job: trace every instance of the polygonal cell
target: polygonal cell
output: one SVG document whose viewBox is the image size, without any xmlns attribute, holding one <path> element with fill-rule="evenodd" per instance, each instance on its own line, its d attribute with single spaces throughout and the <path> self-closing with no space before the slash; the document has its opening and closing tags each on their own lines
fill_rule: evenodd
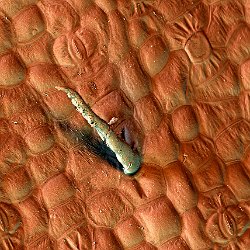
<svg viewBox="0 0 250 250">
<path fill-rule="evenodd" d="M 65 84 L 63 79 L 59 71 L 56 66 L 49 64 L 39 64 L 30 68 L 29 71 L 28 82 L 39 92 L 43 95 L 46 95 L 46 91 L 48 91 L 55 88 L 55 86 L 64 86 Z"/>
<path fill-rule="evenodd" d="M 136 102 L 135 107 L 135 115 L 134 113 L 135 118 L 144 129 L 145 131 L 149 131 L 155 129 L 160 124 L 162 117 L 161 109 L 160 108 L 156 100 L 152 94 L 142 97 L 142 98 Z"/>
<path fill-rule="evenodd" d="M 49 110 L 51 114 L 54 118 L 59 120 L 63 120 L 69 117 L 75 109 L 70 100 L 63 91 L 59 91 L 56 89 L 51 89 L 46 92 L 46 95 L 43 96 L 43 99 L 49 109 Z"/>
<path fill-rule="evenodd" d="M 190 106 L 182 106 L 175 110 L 172 114 L 172 116 L 173 128 L 176 135 L 180 141 L 188 141 L 192 140 L 198 135 L 199 131 L 199 126 L 193 108 Z"/>
<path fill-rule="evenodd" d="M 32 191 L 33 185 L 32 181 L 30 177 L 24 167 L 19 167 L 10 173 L 5 176 L 5 177 L 2 181 L 2 187 L 5 191 L 12 202 L 17 202 L 23 199 Z"/>
<path fill-rule="evenodd" d="M 21 217 L 17 210 L 9 204 L 1 202 L 0 205 L 0 215 L 1 231 L 0 249 L 23 249 L 23 246 L 22 246 L 24 238 L 24 231 L 22 222 Z"/>
<path fill-rule="evenodd" d="M 224 181 L 224 176 L 223 171 L 224 173 L 223 164 L 219 161 L 221 160 L 213 159 L 212 160 L 208 162 L 203 165 L 201 170 L 193 175 L 195 184 L 200 192 L 206 192 L 215 188 L 222 186 Z"/>
<path fill-rule="evenodd" d="M 129 49 L 130 49 L 128 36 L 126 28 L 126 22 L 118 10 L 116 10 L 108 14 L 108 25 L 104 25 L 109 27 L 110 36 L 110 40 L 108 46 L 108 52 L 109 60 L 113 63 L 118 63 L 129 53 Z"/>
<path fill-rule="evenodd" d="M 119 171 L 112 166 L 106 161 L 102 161 L 96 157 L 96 159 L 92 157 L 93 161 L 94 162 L 89 162 L 91 163 L 91 167 L 92 169 L 94 163 L 97 168 L 97 171 L 93 174 L 89 176 L 82 180 L 81 185 L 81 194 L 80 192 L 81 197 L 85 197 L 88 198 L 90 194 L 94 191 L 98 192 L 102 192 L 105 189 L 113 188 L 113 189 L 118 187 L 120 182 L 120 175 Z M 87 160 L 89 161 L 90 159 L 89 154 Z M 82 163 L 78 164 L 83 168 L 84 167 L 80 164 Z M 97 161 L 100 160 L 99 162 Z"/>
<path fill-rule="evenodd" d="M 11 170 L 13 165 L 22 164 L 26 162 L 27 157 L 25 148 L 22 139 L 16 135 L 15 134 L 11 135 L 8 133 L 4 134 L 6 135 L 1 135 L 0 150 L 0 161 L 1 165 L 0 169 L 0 173 L 4 174 Z"/>
<path fill-rule="evenodd" d="M 240 247 L 242 247 L 242 249 L 247 249 L 250 244 L 250 230 L 248 230 L 250 229 L 246 230 L 244 234 L 239 238 L 241 238 L 241 242 Z"/>
<path fill-rule="evenodd" d="M 94 249 L 99 250 L 118 250 L 122 249 L 121 246 L 116 238 L 114 234 L 111 230 L 102 228 L 96 228 L 94 232 L 92 244 L 92 249 L 94 246 Z"/>
<path fill-rule="evenodd" d="M 132 248 L 129 249 L 131 250 L 155 250 L 159 249 L 155 247 L 151 244 L 147 242 L 144 242 Z"/>
<path fill-rule="evenodd" d="M 26 242 L 29 243 L 41 237 L 42 234 L 46 233 L 47 230 L 48 216 L 45 210 L 37 201 L 34 197 L 29 197 L 24 201 L 19 203 L 18 206 L 20 212 L 22 216 L 23 224 L 24 222 L 25 228 Z"/>
<path fill-rule="evenodd" d="M 195 32 L 187 42 L 185 46 L 185 50 L 187 53 L 190 59 L 193 63 L 198 63 L 203 61 L 207 59 L 209 56 L 211 52 L 211 48 L 209 42 L 203 32 Z"/>
<path fill-rule="evenodd" d="M 78 22 L 78 16 L 72 7 L 66 1 L 56 0 L 52 2 L 48 0 L 43 0 L 45 1 L 39 1 L 38 5 L 41 10 L 46 17 L 46 22 L 47 30 L 51 33 L 53 37 L 57 37 L 60 35 L 70 31 L 75 27 Z"/>
<path fill-rule="evenodd" d="M 219 0 L 205 0 L 205 2 L 209 4 L 213 4 L 221 1 Z"/>
<path fill-rule="evenodd" d="M 10 20 L 6 17 L 7 18 L 3 18 L 3 15 L 0 11 L 0 53 L 1 53 L 11 48 L 12 44 L 12 35 L 10 25 Z"/>
<path fill-rule="evenodd" d="M 137 58 L 133 55 L 129 54 L 122 62 L 120 66 L 122 81 L 121 79 L 120 87 L 124 92 L 129 99 L 133 102 L 135 102 L 141 98 L 149 94 L 150 88 L 149 90 L 150 82 L 150 81 L 146 76 L 141 68 Z"/>
<path fill-rule="evenodd" d="M 44 31 L 45 27 L 44 21 L 39 9 L 35 4 L 34 6 L 30 6 L 26 9 L 25 9 L 16 16 L 14 18 L 13 23 L 17 38 L 18 42 L 28 42 L 39 34 Z"/>
<path fill-rule="evenodd" d="M 143 145 L 143 154 L 144 162 L 157 164 L 163 167 L 164 166 L 170 162 L 177 160 L 178 156 L 178 146 L 171 132 L 167 122 L 164 118 L 159 126 L 159 127 L 154 130 L 150 131 L 145 137 Z"/>
<path fill-rule="evenodd" d="M 58 249 L 70 250 L 75 249 L 91 249 L 92 243 L 92 232 L 86 227 L 81 226 L 76 229 L 75 229 L 71 232 L 67 234 L 62 238 L 60 240 L 58 243 Z"/>
<path fill-rule="evenodd" d="M 195 87 L 195 97 L 197 100 L 205 102 L 205 101 L 210 102 L 220 101 L 224 99 L 235 97 L 237 97 L 240 93 L 240 88 L 239 79 L 237 73 L 236 67 L 231 64 L 228 61 L 220 73 L 216 78 L 203 84 Z"/>
<path fill-rule="evenodd" d="M 114 227 L 120 220 L 129 215 L 132 211 L 130 205 L 126 203 L 124 199 L 116 192 L 112 190 L 110 190 L 96 195 L 88 199 L 87 204 L 87 208 L 89 216 L 92 221 L 99 226 L 112 227 Z"/>
<path fill-rule="evenodd" d="M 18 53 L 26 65 L 29 66 L 33 64 L 42 63 L 50 63 L 53 61 L 52 56 L 50 50 L 51 48 L 52 38 L 49 33 L 44 33 L 43 35 L 38 37 L 36 40 L 31 43 L 24 44 L 20 44 L 17 48 Z"/>
<path fill-rule="evenodd" d="M 250 59 L 246 60 L 240 67 L 241 79 L 243 87 L 247 90 L 250 90 L 250 81 L 249 77 L 250 73 Z"/>
<path fill-rule="evenodd" d="M 174 238 L 170 240 L 158 247 L 159 250 L 190 250 L 190 249 L 186 243 L 183 238 L 179 237 L 175 237 L 177 238 Z"/>
<path fill-rule="evenodd" d="M 107 13 L 108 12 L 110 12 L 116 9 L 117 5 L 116 1 L 114 0 L 104 1 L 100 0 L 96 0 L 95 2 L 103 11 Z"/>
<path fill-rule="evenodd" d="M 241 107 L 242 118 L 248 121 L 250 121 L 250 91 L 242 91 L 240 97 L 239 96 L 240 109 Z"/>
<path fill-rule="evenodd" d="M 77 84 L 77 92 L 82 96 L 86 103 L 87 103 L 91 106 L 103 97 L 107 95 L 118 87 L 119 83 L 119 78 L 118 74 L 114 65 L 110 64 L 102 70 L 96 77 L 88 80 L 82 81 L 81 80 L 81 84 Z"/>
<path fill-rule="evenodd" d="M 22 8 L 22 4 L 21 6 L 20 1 L 18 2 L 14 2 L 11 0 L 7 0 L 3 2 L 5 3 L 3 5 L 2 3 L 2 8 L 5 13 L 9 16 L 13 16 Z"/>
<path fill-rule="evenodd" d="M 115 232 L 118 237 L 124 248 L 129 248 L 134 246 L 142 242 L 144 238 L 143 235 L 143 228 L 138 221 L 135 220 L 135 218 L 131 217 L 127 219 L 118 224 L 115 229 Z"/>
<path fill-rule="evenodd" d="M 250 147 L 249 145 L 245 151 L 244 158 L 243 156 L 243 161 L 244 167 L 243 165 L 244 172 L 245 170 L 247 174 L 250 179 Z"/>
<path fill-rule="evenodd" d="M 211 247 L 211 243 L 209 239 L 207 237 L 205 231 L 205 222 L 202 216 L 197 208 L 193 208 L 186 212 L 182 215 L 182 227 L 183 225 L 182 232 L 182 237 L 192 249 L 210 249 Z"/>
<path fill-rule="evenodd" d="M 239 99 L 231 99 L 223 101 L 211 102 L 198 102 L 193 106 L 196 113 L 200 128 L 200 132 L 205 135 L 211 138 L 215 137 L 228 126 L 232 124 L 232 122 L 237 120 L 241 118 L 241 109 Z"/>
<path fill-rule="evenodd" d="M 6 14 L 12 18 L 15 15 L 20 11 L 26 6 L 29 5 L 35 4 L 40 0 L 26 0 L 18 1 L 8 0 L 4 0 L 4 4 L 1 4 L 1 8 Z"/>
<path fill-rule="evenodd" d="M 0 105 L 0 119 L 6 118 L 6 117 L 3 105 L 3 100 L 1 100 Z"/>
<path fill-rule="evenodd" d="M 234 62 L 239 64 L 245 60 L 249 58 L 250 52 L 250 43 L 249 39 L 250 35 L 250 30 L 248 26 L 244 24 L 243 24 L 239 27 L 238 27 L 231 37 L 227 47 L 227 52 L 230 59 Z"/>
<path fill-rule="evenodd" d="M 127 24 L 129 25 L 128 28 L 129 37 L 132 45 L 137 48 L 140 48 L 145 41 L 149 36 L 146 25 L 145 24 L 140 18 L 134 18 Z"/>
<path fill-rule="evenodd" d="M 24 139 L 27 145 L 32 152 L 35 153 L 35 154 L 44 152 L 48 150 L 54 145 L 55 141 L 55 139 L 53 135 L 48 127 L 40 127 L 33 130 L 28 134 L 26 135 Z"/>
<path fill-rule="evenodd" d="M 167 189 L 167 195 L 169 199 L 170 199 L 178 213 L 182 213 L 196 206 L 197 202 L 197 194 L 193 185 L 191 182 L 190 178 L 185 171 L 185 169 L 179 161 L 168 164 L 164 170 L 164 174 L 167 186 L 166 191 Z"/>
<path fill-rule="evenodd" d="M 160 102 L 162 107 L 163 107 L 163 111 L 168 113 L 173 111 L 176 108 L 181 105 L 185 105 L 187 103 L 186 98 L 186 84 L 188 77 L 188 70 L 189 60 L 187 54 L 182 50 L 177 51 L 173 51 L 170 53 L 168 61 L 166 67 L 158 74 L 154 78 L 152 84 L 152 89 L 153 93 L 157 98 Z"/>
<path fill-rule="evenodd" d="M 56 176 L 47 181 L 42 188 L 42 192 L 45 203 L 46 204 L 48 208 L 53 208 L 52 207 L 60 204 L 67 200 L 74 195 L 75 191 L 75 190 L 70 181 L 64 174 L 60 174 Z"/>
<path fill-rule="evenodd" d="M 250 128 L 248 124 L 244 121 L 240 121 L 236 123 L 235 123 L 231 126 L 225 130 L 218 136 L 215 143 L 217 150 L 219 156 L 226 162 L 227 162 L 235 160 L 240 160 L 244 153 L 245 149 L 249 142 L 250 136 L 249 132 Z"/>
<path fill-rule="evenodd" d="M 29 159 L 28 165 L 30 169 L 32 174 L 36 181 L 39 186 L 41 184 L 53 176 L 63 171 L 66 166 L 66 153 L 63 149 L 56 145 L 51 149 L 51 150 L 41 155 L 38 155 Z"/>
<path fill-rule="evenodd" d="M 244 2 L 245 4 L 244 3 L 245 13 L 245 18 L 247 23 L 249 24 L 250 22 L 250 4 L 249 6 L 248 2 Z"/>
<path fill-rule="evenodd" d="M 250 180 L 246 173 L 245 172 L 241 163 L 237 163 L 227 166 L 226 171 L 226 173 L 225 182 L 235 195 L 239 201 L 243 200 L 248 200 L 250 197 Z"/>
<path fill-rule="evenodd" d="M 119 187 L 118 187 L 120 192 L 136 207 L 137 207 L 148 202 L 148 199 L 146 199 L 146 195 L 145 195 L 144 191 L 139 183 L 136 179 L 132 179 L 126 176 L 122 176 L 122 177 L 120 180 Z M 144 168 L 144 164 L 142 164 L 141 167 L 142 170 Z"/>
<path fill-rule="evenodd" d="M 10 132 L 9 127 L 10 127 L 9 124 L 6 119 L 0 118 L 0 135 L 3 136 L 1 135 L 5 136 L 6 134 Z M 4 136 L 3 138 L 2 143 L 4 142 Z"/>
<path fill-rule="evenodd" d="M 198 1 L 198 0 L 193 1 L 193 0 L 171 0 L 169 1 L 161 1 L 158 7 L 161 12 L 166 19 L 166 20 L 170 21 L 173 20 L 178 17 L 183 13 L 192 8 Z"/>
<path fill-rule="evenodd" d="M 14 88 L 10 88 L 4 89 L 2 93 L 3 95 L 2 99 L 5 112 L 5 114 L 8 118 L 11 117 L 15 116 L 26 110 L 29 110 L 37 101 L 35 97 L 33 95 L 29 87 L 25 84 L 20 84 L 22 85 L 19 85 Z"/>
<path fill-rule="evenodd" d="M 86 149 L 85 147 L 76 147 L 69 151 L 68 161 L 66 169 L 67 174 L 71 176 L 77 184 L 83 184 L 89 187 L 82 190 L 82 194 L 88 191 L 92 190 L 92 188 L 100 190 L 104 188 L 112 187 L 113 188 L 118 185 L 119 181 L 119 176 L 118 172 L 109 165 L 106 161 L 102 159 L 98 156 L 90 151 L 91 150 L 91 145 L 86 144 L 90 147 L 90 149 Z M 89 138 L 88 136 L 86 140 L 94 140 Z M 99 177 L 102 176 L 102 178 Z"/>
<path fill-rule="evenodd" d="M 67 0 L 67 1 L 73 8 L 77 13 L 83 13 L 87 8 L 93 4 L 92 0 L 83 1 L 73 0 Z M 109 0 L 108 2 L 110 2 Z"/>
<path fill-rule="evenodd" d="M 122 96 L 122 92 L 117 90 L 115 90 L 105 96 L 97 102 L 92 106 L 92 110 L 100 117 L 108 123 L 114 117 L 119 119 L 119 121 L 123 120 L 127 115 L 131 113 L 130 109 L 127 103 L 128 103 L 126 99 Z"/>
<path fill-rule="evenodd" d="M 166 197 L 162 197 L 155 200 L 145 205 L 137 211 L 135 215 L 136 217 L 144 228 L 147 241 L 153 242 L 154 244 L 158 244 L 168 240 L 169 239 L 175 237 L 179 235 L 181 230 L 181 226 L 179 217 L 177 213 L 169 201 Z"/>
<path fill-rule="evenodd" d="M 212 144 L 210 141 L 203 137 L 197 137 L 196 139 L 191 142 L 183 143 L 181 145 L 180 153 L 179 155 L 179 159 L 183 164 L 192 174 L 199 171 L 201 166 L 204 164 L 212 157 L 213 153 L 213 149 Z"/>
<path fill-rule="evenodd" d="M 161 169 L 156 167 L 157 166 L 151 165 L 143 164 L 140 171 L 137 176 L 136 180 L 138 184 L 141 191 L 142 191 L 141 195 L 143 196 L 144 200 L 147 199 L 155 199 L 165 194 L 165 184 Z"/>
<path fill-rule="evenodd" d="M 99 160 L 98 162 L 96 157 L 94 162 L 90 154 L 88 155 L 85 149 L 81 147 L 76 147 L 74 148 L 73 148 L 69 151 L 68 162 L 66 170 L 67 174 L 69 174 L 74 179 L 76 183 L 81 183 L 82 181 L 86 181 L 87 178 L 94 175 L 99 168 Z"/>
<path fill-rule="evenodd" d="M 209 0 L 205 0 L 211 4 L 210 8 L 213 15 L 209 22 L 209 26 L 206 32 L 210 42 L 213 47 L 221 47 L 225 46 L 233 32 L 237 27 L 240 23 L 244 22 L 244 17 L 245 13 L 244 8 L 241 1 L 237 1 L 231 0 L 227 1 Z"/>
<path fill-rule="evenodd" d="M 13 166 L 11 166 L 11 165 L 1 161 L 0 163 L 0 167 L 1 171 L 0 169 L 0 174 L 1 176 L 12 170 Z M 4 192 L 2 191 L 4 190 L 0 191 L 3 198 L 5 196 Z"/>
<path fill-rule="evenodd" d="M 0 86 L 2 86 L 6 87 L 16 85 L 23 81 L 25 77 L 25 69 L 22 65 L 20 61 L 18 59 L 14 54 L 6 54 L 0 57 L 0 69 L 1 67 L 0 76 Z"/>
<path fill-rule="evenodd" d="M 36 240 L 31 242 L 30 244 L 26 244 L 25 247 L 28 250 L 35 250 L 33 249 L 40 250 L 44 250 L 44 249 L 48 250 L 52 250 L 54 249 L 53 245 L 53 241 L 50 238 L 48 234 L 44 234 L 44 235 Z"/>
<path fill-rule="evenodd" d="M 58 238 L 64 234 L 68 231 L 73 227 L 75 227 L 81 224 L 83 225 L 86 224 L 86 220 L 84 210 L 84 205 L 81 200 L 73 199 L 72 199 L 67 202 L 54 208 L 50 209 L 49 210 L 49 228 L 50 236 L 51 234 L 54 238 Z M 58 193 L 54 195 L 58 195 L 60 193 Z"/>
<path fill-rule="evenodd" d="M 154 36 L 147 40 L 141 48 L 140 53 L 142 62 L 148 74 L 153 77 L 155 75 L 161 71 L 167 63 L 168 57 L 169 52 L 167 47 L 164 42 L 160 36 Z"/>
<path fill-rule="evenodd" d="M 36 104 L 37 105 L 33 106 L 27 108 L 22 111 L 24 112 L 17 112 L 17 114 L 16 115 L 9 118 L 10 121 L 13 125 L 13 129 L 22 137 L 31 132 L 35 129 L 42 126 L 46 126 L 48 120 L 43 110 L 40 106 Z M 32 112 L 29 111 L 32 110 Z M 24 104 L 25 106 L 25 101 Z"/>
</svg>

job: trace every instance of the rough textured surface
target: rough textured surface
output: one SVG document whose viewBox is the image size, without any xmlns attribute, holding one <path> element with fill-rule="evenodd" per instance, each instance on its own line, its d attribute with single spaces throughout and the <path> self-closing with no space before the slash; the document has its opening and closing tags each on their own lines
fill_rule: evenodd
<svg viewBox="0 0 250 250">
<path fill-rule="evenodd" d="M 140 250 L 203 250 L 207 249 L 248 250 L 250 245 L 250 2 L 246 0 L 45 0 L 0 0 L 0 249 L 7 250 L 18 249 L 105 250 L 119 249 Z M 108 123 L 118 136 L 141 154 L 143 163 L 139 172 L 133 176 L 126 176 L 114 167 L 115 161 L 103 146 L 63 93 L 56 90 L 55 86 L 69 87 L 77 91 L 97 114 Z"/>
</svg>

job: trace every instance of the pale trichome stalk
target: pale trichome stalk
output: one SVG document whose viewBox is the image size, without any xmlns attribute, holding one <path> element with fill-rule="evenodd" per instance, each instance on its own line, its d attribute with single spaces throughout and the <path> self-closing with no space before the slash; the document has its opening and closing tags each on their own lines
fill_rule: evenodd
<svg viewBox="0 0 250 250">
<path fill-rule="evenodd" d="M 139 155 L 131 149 L 131 147 L 120 139 L 110 128 L 108 124 L 93 112 L 89 106 L 85 102 L 76 92 L 68 88 L 60 87 L 56 87 L 56 89 L 60 90 L 65 92 L 70 99 L 72 103 L 76 108 L 76 109 L 87 121 L 97 132 L 101 138 L 106 144 L 116 155 L 118 161 L 122 164 L 124 173 L 127 174 L 133 174 L 138 171 L 141 163 L 141 159 Z"/>
</svg>

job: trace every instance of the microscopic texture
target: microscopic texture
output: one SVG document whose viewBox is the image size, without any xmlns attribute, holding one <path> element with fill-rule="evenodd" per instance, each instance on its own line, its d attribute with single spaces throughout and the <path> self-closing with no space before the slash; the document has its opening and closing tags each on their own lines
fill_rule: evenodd
<svg viewBox="0 0 250 250">
<path fill-rule="evenodd" d="M 0 250 L 194 250 L 250 250 L 250 0 L 0 0 Z M 78 93 L 90 110 L 100 117 L 108 132 L 112 131 L 133 153 L 140 156 L 141 164 L 139 171 L 132 175 L 125 175 L 116 156 L 99 137 L 97 133 L 76 110 L 67 96 L 60 88 L 68 88 Z"/>
</svg>

